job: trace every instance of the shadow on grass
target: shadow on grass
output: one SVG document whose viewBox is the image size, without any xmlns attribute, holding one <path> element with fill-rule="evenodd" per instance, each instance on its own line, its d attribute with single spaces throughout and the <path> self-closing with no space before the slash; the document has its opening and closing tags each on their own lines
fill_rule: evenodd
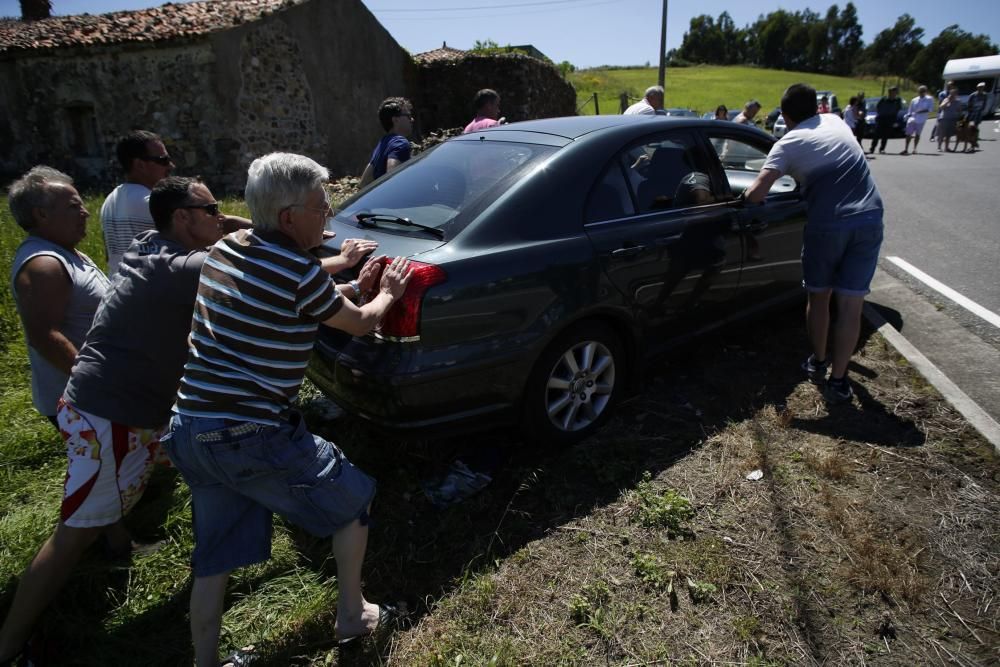
<svg viewBox="0 0 1000 667">
<path fill-rule="evenodd" d="M 621 404 L 612 420 L 595 436 L 570 448 L 550 449 L 530 446 L 503 432 L 443 440 L 402 442 L 385 437 L 358 420 L 347 418 L 324 424 L 309 420 L 315 431 L 335 441 L 358 466 L 379 480 L 364 574 L 366 596 L 374 602 L 405 602 L 415 623 L 433 610 L 437 603 L 477 575 L 497 568 L 505 558 L 561 527 L 619 499 L 624 492 L 634 488 L 647 470 L 655 477 L 726 426 L 752 417 L 769 405 L 780 412 L 803 379 L 798 363 L 809 353 L 798 309 L 733 330 L 710 335 L 649 367 L 645 391 Z M 76 583 L 72 604 L 61 601 L 51 630 L 64 632 L 71 616 L 93 630 L 74 629 L 66 644 L 81 665 L 120 651 L 136 664 L 177 665 L 190 659 L 186 614 L 187 588 L 119 626 L 101 629 L 108 608 L 99 602 L 103 593 L 87 604 L 79 592 L 84 584 Z M 341 664 L 381 664 L 389 655 L 391 637 L 359 641 L 338 652 L 332 640 L 334 609 L 311 616 L 270 645 L 262 646 L 258 665 L 302 664 L 326 653 Z M 861 387 L 856 416 L 832 410 L 828 419 L 796 420 L 795 428 L 896 445 L 919 446 L 923 437 L 914 424 L 889 412 Z M 457 456 L 468 457 L 477 451 L 490 452 L 498 464 L 489 487 L 459 504 L 439 510 L 424 496 L 420 482 L 440 476 Z M 329 542 L 293 529 L 300 565 L 336 582 Z M 143 516 L 142 526 L 155 536 L 156 518 Z M 863 364 L 852 368 L 857 375 L 872 374 Z"/>
</svg>

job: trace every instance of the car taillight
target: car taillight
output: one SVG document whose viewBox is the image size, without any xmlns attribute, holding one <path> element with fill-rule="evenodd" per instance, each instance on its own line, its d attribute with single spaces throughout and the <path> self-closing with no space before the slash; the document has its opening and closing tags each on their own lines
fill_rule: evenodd
<svg viewBox="0 0 1000 667">
<path fill-rule="evenodd" d="M 375 333 L 378 337 L 395 341 L 412 341 L 419 340 L 419 325 L 423 296 L 429 288 L 446 281 L 446 274 L 443 269 L 435 265 L 415 261 L 411 261 L 412 274 L 403 296 L 389 309 Z"/>
</svg>

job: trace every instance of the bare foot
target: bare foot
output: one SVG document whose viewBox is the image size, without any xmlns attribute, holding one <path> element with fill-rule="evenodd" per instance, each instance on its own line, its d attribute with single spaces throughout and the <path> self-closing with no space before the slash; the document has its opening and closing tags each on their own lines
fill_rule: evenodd
<svg viewBox="0 0 1000 667">
<path fill-rule="evenodd" d="M 365 601 L 360 616 L 352 615 L 338 611 L 334 627 L 334 635 L 337 640 L 342 642 L 355 637 L 370 634 L 378 627 L 381 609 L 378 605 Z"/>
</svg>

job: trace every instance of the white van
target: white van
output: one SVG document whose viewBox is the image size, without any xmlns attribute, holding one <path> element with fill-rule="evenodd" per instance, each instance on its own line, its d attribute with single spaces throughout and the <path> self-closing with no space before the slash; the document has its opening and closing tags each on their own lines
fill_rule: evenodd
<svg viewBox="0 0 1000 667">
<path fill-rule="evenodd" d="M 964 104 L 970 94 L 974 92 L 978 83 L 983 81 L 986 85 L 987 101 L 987 115 L 996 114 L 1000 109 L 1000 55 L 948 60 L 945 66 L 942 75 L 945 82 L 950 80 L 954 81 L 958 89 L 960 98 Z"/>
</svg>

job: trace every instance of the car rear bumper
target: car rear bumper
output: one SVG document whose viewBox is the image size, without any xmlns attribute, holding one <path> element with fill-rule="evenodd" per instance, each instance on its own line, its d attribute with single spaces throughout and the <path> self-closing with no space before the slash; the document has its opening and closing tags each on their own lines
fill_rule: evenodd
<svg viewBox="0 0 1000 667">
<path fill-rule="evenodd" d="M 490 344 L 464 343 L 460 346 L 433 351 L 413 344 L 379 341 L 370 337 L 346 340 L 320 336 L 310 362 L 308 375 L 317 386 L 347 411 L 388 430 L 455 433 L 466 428 L 480 430 L 484 427 L 515 425 L 518 421 L 521 393 L 528 370 L 523 349 L 499 352 Z"/>
</svg>

